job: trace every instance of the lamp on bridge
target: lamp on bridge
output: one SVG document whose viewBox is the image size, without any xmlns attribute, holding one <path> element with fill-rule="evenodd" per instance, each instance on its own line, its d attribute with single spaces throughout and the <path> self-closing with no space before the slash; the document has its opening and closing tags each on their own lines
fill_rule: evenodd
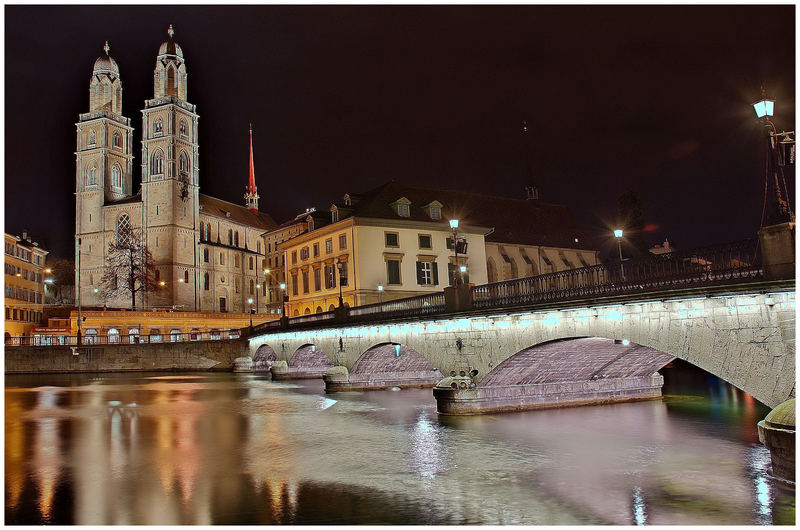
<svg viewBox="0 0 800 530">
<path fill-rule="evenodd" d="M 767 179 L 773 186 L 773 204 L 767 218 L 767 225 L 773 225 L 788 222 L 794 222 L 794 216 L 786 200 L 783 196 L 779 179 L 779 174 L 788 198 L 788 191 L 783 173 L 782 167 L 786 165 L 793 165 L 795 156 L 795 131 L 777 133 L 774 123 L 771 121 L 774 114 L 774 100 L 767 98 L 765 89 L 762 85 L 761 99 L 753 104 L 757 117 L 765 127 L 767 142 Z"/>
<path fill-rule="evenodd" d="M 281 282 L 280 287 L 282 296 L 281 298 L 282 302 L 281 315 L 282 318 L 285 317 L 285 302 L 287 301 L 288 295 L 286 295 L 286 284 Z"/>
<path fill-rule="evenodd" d="M 338 304 L 340 308 L 343 306 L 342 289 L 342 274 L 343 262 L 337 260 L 336 267 L 338 271 L 339 295 Z"/>
<path fill-rule="evenodd" d="M 622 264 L 623 258 L 621 248 L 621 240 L 623 236 L 623 229 L 615 229 L 613 233 L 615 238 L 617 241 L 619 254 L 621 275 L 624 282 L 624 273 L 623 262 Z"/>
<path fill-rule="evenodd" d="M 252 303 L 253 305 L 253 300 L 252 298 L 248 298 L 249 309 L 250 321 L 250 326 L 252 329 L 253 325 L 253 310 Z"/>
<path fill-rule="evenodd" d="M 458 266 L 458 254 L 457 235 L 459 223 L 459 219 L 449 219 L 449 225 L 453 233 L 453 239 L 454 261 L 454 275 L 453 282 L 456 287 L 459 285 L 459 276 L 457 268 Z"/>
</svg>

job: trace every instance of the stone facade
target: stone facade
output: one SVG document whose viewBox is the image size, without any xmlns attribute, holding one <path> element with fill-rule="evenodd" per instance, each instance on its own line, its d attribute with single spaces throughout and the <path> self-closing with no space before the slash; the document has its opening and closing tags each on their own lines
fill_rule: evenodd
<svg viewBox="0 0 800 530">
<path fill-rule="evenodd" d="M 24 232 L 22 238 L 5 233 L 5 253 L 4 257 L 5 273 L 4 279 L 5 291 L 4 301 L 5 313 L 4 333 L 6 338 L 30 335 L 31 330 L 41 322 L 44 303 L 45 260 L 48 252 L 32 242 Z"/>
<path fill-rule="evenodd" d="M 319 353 L 327 355 L 334 364 L 352 368 L 364 352 L 378 344 L 395 343 L 407 346 L 421 353 L 441 372 L 478 370 L 477 382 L 503 361 L 529 347 L 552 340 L 585 337 L 621 339 L 652 348 L 687 361 L 749 393 L 768 406 L 774 406 L 795 394 L 795 287 L 773 290 L 760 283 L 746 292 L 739 291 L 726 296 L 706 296 L 683 293 L 657 299 L 619 303 L 602 303 L 545 310 L 522 310 L 493 314 L 477 314 L 461 317 L 359 325 L 303 331 L 276 331 L 250 339 L 251 356 L 263 344 L 269 345 L 276 353 L 279 360 L 288 361 L 296 349 L 313 343 Z"/>
<path fill-rule="evenodd" d="M 265 256 L 261 234 L 276 224 L 268 215 L 201 194 L 199 186 L 198 116 L 195 106 L 187 101 L 187 70 L 182 49 L 173 39 L 171 26 L 168 40 L 159 47 L 154 74 L 154 97 L 146 101 L 142 114 L 141 190 L 136 194 L 132 188 L 132 129 L 129 118 L 122 116 L 121 81 L 118 64 L 110 57 L 108 47 L 96 63 L 90 83 L 90 112 L 81 115 L 77 124 L 76 213 L 76 282 L 83 305 L 128 307 L 130 295 L 106 296 L 100 287 L 108 246 L 121 226 L 129 225 L 141 234 L 154 259 L 158 289 L 136 299 L 139 307 L 177 307 L 194 311 L 246 312 L 255 307 L 248 299 L 256 296 L 256 287 L 263 279 L 262 266 Z"/>
</svg>

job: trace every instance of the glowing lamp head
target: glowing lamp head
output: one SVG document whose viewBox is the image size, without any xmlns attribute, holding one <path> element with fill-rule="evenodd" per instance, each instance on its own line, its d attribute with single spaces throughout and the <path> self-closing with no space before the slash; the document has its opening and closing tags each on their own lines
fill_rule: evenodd
<svg viewBox="0 0 800 530">
<path fill-rule="evenodd" d="M 617 238 L 622 238 L 623 234 L 623 230 L 621 229 L 615 229 L 614 232 L 614 237 Z"/>
<path fill-rule="evenodd" d="M 95 288 L 94 287 L 93 291 L 95 294 L 99 292 L 99 289 Z"/>
<path fill-rule="evenodd" d="M 260 289 L 261 288 L 261 284 L 256 284 L 256 288 Z"/>
<path fill-rule="evenodd" d="M 383 286 L 379 284 L 377 287 L 378 291 L 383 291 Z"/>
<path fill-rule="evenodd" d="M 449 221 L 449 225 L 451 229 L 457 229 L 459 225 L 459 220 L 457 219 L 450 219 Z"/>
<path fill-rule="evenodd" d="M 52 273 L 52 269 L 50 268 L 46 268 L 44 272 L 49 274 Z"/>
<path fill-rule="evenodd" d="M 270 273 L 270 269 L 266 268 L 268 269 L 264 269 L 264 274 L 268 274 Z"/>
<path fill-rule="evenodd" d="M 460 270 L 461 273 L 465 273 L 467 271 L 467 267 L 465 265 L 461 265 L 459 270 Z"/>
<path fill-rule="evenodd" d="M 248 299 L 248 304 L 252 304 L 253 303 L 253 299 L 251 298 Z"/>
<path fill-rule="evenodd" d="M 54 280 L 52 279 L 47 279 L 46 278 L 45 283 L 52 284 L 54 283 Z"/>
<path fill-rule="evenodd" d="M 768 119 L 772 117 L 774 113 L 774 100 L 767 99 L 763 96 L 762 99 L 755 103 L 753 105 L 756 114 L 759 119 L 763 118 Z"/>
<path fill-rule="evenodd" d="M 160 280 L 159 285 L 163 287 L 164 285 L 165 287 L 166 283 L 165 281 L 161 281 Z"/>
<path fill-rule="evenodd" d="M 630 344 L 630 341 L 627 339 L 623 339 L 622 342 L 622 344 L 626 346 Z"/>
<path fill-rule="evenodd" d="M 184 279 L 182 278 L 180 278 L 179 281 L 180 283 L 184 283 Z"/>
<path fill-rule="evenodd" d="M 286 289 L 286 285 L 285 283 L 281 283 L 280 285 L 280 289 L 284 290 Z"/>
</svg>

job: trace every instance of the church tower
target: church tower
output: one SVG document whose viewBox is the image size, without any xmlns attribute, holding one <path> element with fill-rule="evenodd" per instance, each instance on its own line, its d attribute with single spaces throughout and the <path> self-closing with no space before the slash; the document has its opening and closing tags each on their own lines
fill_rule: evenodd
<svg viewBox="0 0 800 530">
<path fill-rule="evenodd" d="M 250 126 L 250 149 L 249 172 L 248 186 L 246 188 L 246 192 L 244 195 L 246 207 L 255 213 L 258 213 L 258 202 L 259 196 L 257 192 L 257 188 L 255 183 L 254 170 L 253 150 L 252 143 L 252 123 Z"/>
<path fill-rule="evenodd" d="M 76 266 L 78 262 L 80 243 L 82 243 L 81 262 L 81 272 L 75 272 L 87 276 L 80 278 L 83 294 L 90 293 L 95 280 L 90 281 L 88 269 L 102 270 L 104 249 L 103 206 L 132 195 L 132 129 L 129 118 L 122 116 L 122 86 L 119 68 L 116 62 L 110 55 L 110 47 L 106 41 L 103 54 L 95 61 L 89 84 L 89 112 L 81 114 L 77 123 L 76 158 Z"/>
<path fill-rule="evenodd" d="M 194 105 L 187 102 L 187 72 L 182 49 L 173 39 L 174 30 L 171 24 L 168 30 L 168 38 L 159 48 L 154 73 L 154 98 L 146 101 L 143 111 L 142 146 L 142 223 L 147 229 L 147 244 L 153 256 L 157 271 L 157 278 L 165 284 L 155 293 L 150 295 L 150 305 L 180 305 L 189 309 L 195 307 L 197 296 L 197 252 L 199 216 L 198 139 L 197 133 L 198 117 Z"/>
</svg>

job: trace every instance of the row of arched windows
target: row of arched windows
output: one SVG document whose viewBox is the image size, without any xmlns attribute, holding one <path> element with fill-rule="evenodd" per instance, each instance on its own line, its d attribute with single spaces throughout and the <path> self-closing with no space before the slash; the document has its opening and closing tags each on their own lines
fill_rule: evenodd
<svg viewBox="0 0 800 530">
<path fill-rule="evenodd" d="M 151 175 L 164 175 L 164 152 L 160 149 L 156 149 L 151 158 Z M 190 172 L 190 162 L 188 154 L 183 150 L 179 155 L 179 174 L 182 176 L 188 176 Z"/>
<path fill-rule="evenodd" d="M 112 139 L 112 143 L 113 147 L 122 148 L 123 146 L 122 135 L 118 132 L 114 132 Z M 96 131 L 92 130 L 89 135 L 88 145 L 93 146 L 97 144 L 97 138 Z"/>
<path fill-rule="evenodd" d="M 163 134 L 163 121 L 161 118 L 157 118 L 153 124 L 153 134 Z M 188 125 L 185 119 L 181 119 L 179 125 L 179 132 L 180 136 L 184 137 L 188 137 Z"/>
<path fill-rule="evenodd" d="M 86 168 L 84 178 L 84 188 L 87 188 L 98 185 L 98 169 L 96 163 L 92 163 L 89 167 Z M 120 190 L 123 188 L 123 170 L 119 164 L 116 163 L 112 165 L 111 172 L 111 184 L 113 188 Z"/>
</svg>

